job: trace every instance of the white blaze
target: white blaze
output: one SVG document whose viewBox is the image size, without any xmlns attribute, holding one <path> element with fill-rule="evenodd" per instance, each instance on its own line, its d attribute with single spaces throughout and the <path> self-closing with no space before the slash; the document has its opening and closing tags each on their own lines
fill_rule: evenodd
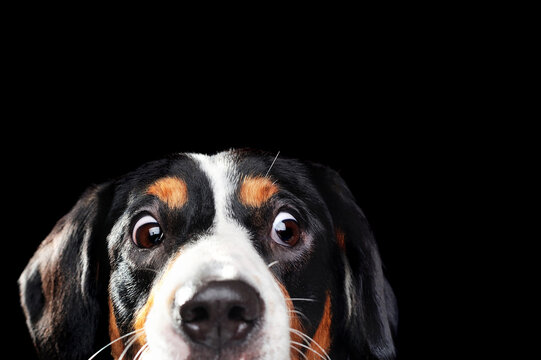
<svg viewBox="0 0 541 360">
<path fill-rule="evenodd" d="M 191 155 L 208 177 L 212 188 L 215 204 L 215 218 L 209 234 L 182 248 L 181 253 L 170 267 L 168 273 L 162 280 L 146 322 L 145 328 L 149 349 L 144 355 L 144 360 L 183 360 L 189 356 L 189 347 L 182 337 L 172 325 L 171 310 L 173 306 L 178 307 L 191 298 L 202 284 L 210 281 L 223 280 L 242 280 L 254 287 L 259 293 L 266 306 L 259 335 L 246 359 L 273 360 L 288 360 L 290 355 L 289 320 L 288 311 L 284 298 L 267 265 L 253 247 L 248 231 L 233 218 L 229 211 L 230 200 L 235 194 L 237 174 L 231 156 L 225 152 L 211 157 L 199 154 Z"/>
</svg>

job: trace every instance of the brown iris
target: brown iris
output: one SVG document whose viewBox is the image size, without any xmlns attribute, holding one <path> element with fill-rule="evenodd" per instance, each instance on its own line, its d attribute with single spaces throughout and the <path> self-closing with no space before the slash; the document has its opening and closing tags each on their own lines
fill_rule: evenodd
<svg viewBox="0 0 541 360">
<path fill-rule="evenodd" d="M 163 236 L 163 232 L 158 222 L 150 215 L 146 215 L 139 219 L 134 227 L 132 235 L 133 240 L 136 245 L 142 248 L 151 248 L 161 243 Z"/>
</svg>

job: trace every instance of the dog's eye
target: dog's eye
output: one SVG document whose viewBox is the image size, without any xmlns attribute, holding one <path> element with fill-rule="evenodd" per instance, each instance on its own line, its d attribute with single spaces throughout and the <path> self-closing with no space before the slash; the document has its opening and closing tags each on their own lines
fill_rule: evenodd
<svg viewBox="0 0 541 360">
<path fill-rule="evenodd" d="M 139 219 L 135 225 L 132 234 L 132 238 L 136 245 L 142 248 L 150 248 L 158 244 L 162 241 L 163 235 L 162 229 L 157 221 L 151 215 L 147 215 Z"/>
<path fill-rule="evenodd" d="M 286 212 L 280 212 L 276 217 L 273 223 L 271 234 L 271 238 L 277 243 L 284 246 L 291 247 L 295 245 L 298 241 L 300 237 L 300 231 L 298 223 L 296 219 L 290 214 Z"/>
</svg>

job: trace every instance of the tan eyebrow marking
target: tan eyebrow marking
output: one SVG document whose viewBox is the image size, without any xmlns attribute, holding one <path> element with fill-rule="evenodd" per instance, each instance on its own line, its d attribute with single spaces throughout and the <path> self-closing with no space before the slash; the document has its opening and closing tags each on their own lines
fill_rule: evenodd
<svg viewBox="0 0 541 360">
<path fill-rule="evenodd" d="M 251 207 L 259 207 L 262 205 L 279 190 L 278 186 L 272 182 L 269 178 L 265 177 L 257 176 L 258 177 L 249 176 L 244 179 L 241 185 L 239 195 L 240 200 L 243 205 Z"/>
<path fill-rule="evenodd" d="M 165 177 L 159 179 L 149 186 L 147 190 L 147 194 L 154 195 L 164 202 L 172 209 L 179 209 L 183 207 L 188 200 L 187 184 L 181 179 L 177 177 Z"/>
</svg>

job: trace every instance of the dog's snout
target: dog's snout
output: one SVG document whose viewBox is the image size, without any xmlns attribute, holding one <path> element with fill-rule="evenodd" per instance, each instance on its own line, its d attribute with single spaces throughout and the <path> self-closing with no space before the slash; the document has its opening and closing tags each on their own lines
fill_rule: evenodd
<svg viewBox="0 0 541 360">
<path fill-rule="evenodd" d="M 213 281 L 204 286 L 189 300 L 177 309 L 178 313 L 176 317 L 183 332 L 194 342 L 205 345 L 213 349 L 222 349 L 236 343 L 242 342 L 256 326 L 263 313 L 263 303 L 256 290 L 246 282 L 235 280 Z"/>
</svg>

